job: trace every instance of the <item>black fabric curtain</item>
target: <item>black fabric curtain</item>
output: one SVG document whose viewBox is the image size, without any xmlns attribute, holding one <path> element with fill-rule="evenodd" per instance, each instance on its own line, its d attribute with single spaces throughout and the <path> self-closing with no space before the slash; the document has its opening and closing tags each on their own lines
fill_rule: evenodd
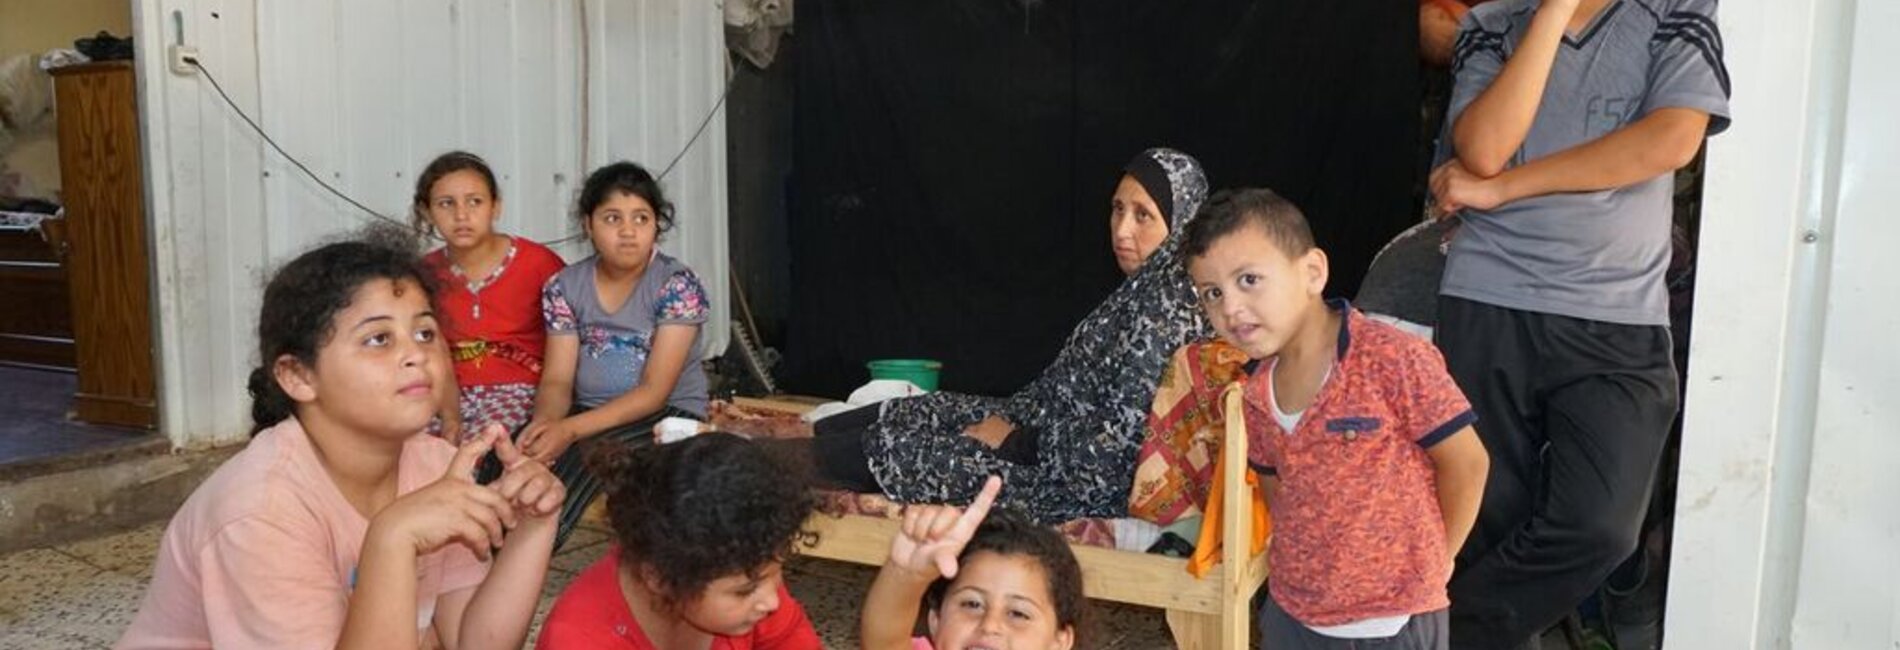
<svg viewBox="0 0 1900 650">
<path fill-rule="evenodd" d="M 944 361 L 943 388 L 1004 395 L 1027 383 L 1055 355 L 1072 326 L 1121 281 L 1108 246 L 1108 205 L 1122 163 L 1145 147 L 1179 147 L 1203 161 L 1213 187 L 1267 186 L 1301 205 L 1332 260 L 1332 292 L 1351 296 L 1377 247 L 1419 217 L 1412 197 L 1418 126 L 1417 5 L 1403 0 L 816 0 L 798 3 L 794 162 L 791 186 L 792 303 L 782 384 L 792 391 L 839 397 L 868 379 L 863 364 L 870 359 L 927 357 Z"/>
</svg>

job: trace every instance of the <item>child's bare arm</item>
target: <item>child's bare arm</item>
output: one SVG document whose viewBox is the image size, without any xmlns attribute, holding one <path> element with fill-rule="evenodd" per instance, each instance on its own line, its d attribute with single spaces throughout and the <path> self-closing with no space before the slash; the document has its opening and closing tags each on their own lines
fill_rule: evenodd
<svg viewBox="0 0 1900 650">
<path fill-rule="evenodd" d="M 867 595 L 861 617 L 861 645 L 867 650 L 908 650 L 911 646 L 911 634 L 923 596 L 934 578 L 915 573 L 886 563 L 881 569 Z"/>
<path fill-rule="evenodd" d="M 1502 172 L 1514 153 L 1522 146 L 1537 113 L 1555 57 L 1568 24 L 1576 11 L 1580 0 L 1542 0 L 1524 36 L 1489 86 L 1467 105 L 1454 123 L 1452 138 L 1456 156 L 1471 173 L 1488 178 Z"/>
<path fill-rule="evenodd" d="M 338 649 L 388 647 L 409 643 L 419 644 L 415 630 L 416 553 L 413 546 L 392 537 L 372 536 L 366 538 L 357 567 L 354 589 L 350 596 L 349 611 L 337 644 Z"/>
<path fill-rule="evenodd" d="M 497 436 L 486 433 L 460 446 L 442 479 L 397 499 L 374 516 L 366 533 L 345 620 L 337 648 L 415 647 L 419 642 L 416 625 L 417 558 L 451 544 L 461 544 L 485 560 L 491 547 L 502 544 L 504 529 L 515 522 L 513 508 L 493 490 L 473 484 L 472 475 L 478 460 L 490 450 Z"/>
<path fill-rule="evenodd" d="M 572 394 L 579 357 L 579 335 L 550 335 L 545 340 L 543 358 L 543 371 L 537 387 L 535 408 L 532 417 L 533 422 L 551 422 L 565 417 L 572 403 Z"/>
<path fill-rule="evenodd" d="M 1465 208 L 1485 210 L 1525 198 L 1565 192 L 1587 192 L 1623 187 L 1673 172 L 1689 163 L 1700 148 L 1708 129 L 1710 114 L 1696 109 L 1673 107 L 1659 109 L 1603 137 L 1548 156 L 1537 158 L 1486 179 L 1461 166 L 1459 158 L 1448 161 L 1431 175 L 1432 194 L 1446 214 Z"/>
<path fill-rule="evenodd" d="M 483 582 L 473 590 L 444 596 L 438 603 L 437 627 L 448 649 L 521 648 L 538 603 L 558 527 L 558 517 L 565 499 L 565 488 L 547 467 L 527 457 L 513 445 L 500 425 L 491 425 L 485 435 L 495 440 L 496 456 L 507 470 L 490 486 L 515 509 L 520 523 L 506 534 L 505 543 Z"/>
<path fill-rule="evenodd" d="M 667 324 L 656 328 L 651 345 L 651 351 L 638 384 L 631 390 L 586 413 L 573 416 L 570 423 L 580 437 L 588 437 L 621 425 L 642 420 L 664 409 L 675 387 L 689 364 L 699 362 L 691 357 L 692 345 L 700 330 L 699 325 Z"/>
<path fill-rule="evenodd" d="M 632 389 L 596 407 L 570 417 L 542 420 L 545 414 L 537 410 L 537 422 L 526 428 L 520 440 L 521 447 L 532 456 L 550 464 L 577 441 L 649 417 L 665 408 L 673 390 L 689 363 L 698 363 L 691 356 L 692 344 L 699 330 L 699 325 L 667 324 L 658 327 L 653 335 L 652 348 L 638 384 Z M 555 345 L 551 336 L 548 347 L 551 359 Z M 543 391 L 547 389 L 544 373 Z"/>
<path fill-rule="evenodd" d="M 921 600 L 932 582 L 941 576 L 954 577 L 958 571 L 957 558 L 973 536 L 978 526 L 987 515 L 1001 487 L 1001 479 L 991 476 L 967 510 L 949 506 L 907 506 L 900 530 L 893 540 L 891 551 L 866 597 L 861 619 L 860 644 L 865 650 L 908 650 L 911 646 L 911 634 Z"/>
<path fill-rule="evenodd" d="M 1481 503 L 1489 465 L 1488 454 L 1473 428 L 1466 427 L 1429 448 L 1427 452 L 1435 467 L 1438 498 L 1446 532 L 1448 553 L 1454 558 L 1464 543 L 1473 525 Z"/>
<path fill-rule="evenodd" d="M 549 335 L 544 346 L 544 367 L 537 389 L 533 414 L 516 439 L 517 444 L 529 450 L 532 456 L 535 442 L 544 437 L 564 420 L 573 403 L 573 390 L 580 351 L 579 337 L 575 335 Z M 552 463 L 553 455 L 541 460 Z"/>
</svg>

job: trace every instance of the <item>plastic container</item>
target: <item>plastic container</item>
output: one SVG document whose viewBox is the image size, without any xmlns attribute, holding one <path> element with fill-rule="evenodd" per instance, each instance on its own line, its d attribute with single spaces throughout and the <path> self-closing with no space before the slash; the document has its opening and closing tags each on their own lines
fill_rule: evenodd
<svg viewBox="0 0 1900 650">
<path fill-rule="evenodd" d="M 867 365 L 872 379 L 885 379 L 909 381 L 925 391 L 933 391 L 937 390 L 942 363 L 934 360 L 912 359 L 883 359 L 870 361 Z"/>
</svg>

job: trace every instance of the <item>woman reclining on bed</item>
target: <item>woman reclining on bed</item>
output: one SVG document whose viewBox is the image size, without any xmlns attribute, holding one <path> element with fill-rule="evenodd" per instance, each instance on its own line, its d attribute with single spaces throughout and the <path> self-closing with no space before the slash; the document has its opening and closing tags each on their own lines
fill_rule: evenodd
<svg viewBox="0 0 1900 650">
<path fill-rule="evenodd" d="M 904 503 L 968 503 L 990 475 L 1002 476 L 1005 487 L 1000 502 L 1047 524 L 1083 517 L 1116 517 L 1125 515 L 1136 454 L 1146 432 L 1146 415 L 1163 368 L 1174 350 L 1189 342 L 1212 337 L 1176 251 L 1180 234 L 1207 194 L 1207 181 L 1198 161 L 1182 152 L 1162 148 L 1147 150 L 1127 164 L 1111 204 L 1111 242 L 1119 265 L 1129 277 L 1075 328 L 1060 353 L 1037 379 L 1007 398 L 942 392 L 894 400 L 818 420 L 810 449 L 819 474 L 840 487 L 860 492 L 881 492 Z"/>
</svg>

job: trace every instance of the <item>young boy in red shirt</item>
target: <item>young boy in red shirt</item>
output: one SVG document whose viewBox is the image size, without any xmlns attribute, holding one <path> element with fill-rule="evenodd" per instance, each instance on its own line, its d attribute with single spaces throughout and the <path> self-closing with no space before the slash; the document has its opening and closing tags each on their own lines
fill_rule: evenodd
<svg viewBox="0 0 1900 650">
<path fill-rule="evenodd" d="M 1263 478 L 1275 524 L 1268 598 L 1259 615 L 1264 648 L 1350 648 L 1369 639 L 1386 639 L 1392 648 L 1447 648 L 1447 586 L 1453 560 L 1477 514 L 1489 459 L 1471 426 L 1476 417 L 1429 342 L 1363 316 L 1344 301 L 1322 300 L 1329 265 L 1297 207 L 1264 188 L 1218 193 L 1187 228 L 1185 246 L 1189 272 L 1206 314 L 1221 337 L 1251 357 L 1244 388 L 1250 464 Z"/>
</svg>

